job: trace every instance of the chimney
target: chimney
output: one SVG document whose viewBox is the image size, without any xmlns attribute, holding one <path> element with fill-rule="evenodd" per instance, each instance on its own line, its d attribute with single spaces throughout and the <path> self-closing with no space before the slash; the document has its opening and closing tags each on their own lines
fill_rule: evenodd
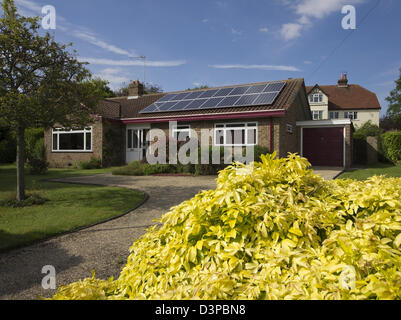
<svg viewBox="0 0 401 320">
<path fill-rule="evenodd" d="M 342 73 L 339 80 L 338 81 L 338 87 L 343 87 L 347 88 L 348 86 L 348 82 L 347 75 L 346 73 Z"/>
<path fill-rule="evenodd" d="M 128 99 L 137 99 L 144 94 L 144 85 L 137 80 L 135 81 L 133 81 L 128 87 Z"/>
</svg>

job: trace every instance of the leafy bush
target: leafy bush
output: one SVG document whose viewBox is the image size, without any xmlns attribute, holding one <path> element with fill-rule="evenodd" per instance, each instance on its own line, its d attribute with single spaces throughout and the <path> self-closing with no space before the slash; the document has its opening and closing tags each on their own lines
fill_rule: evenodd
<svg viewBox="0 0 401 320">
<path fill-rule="evenodd" d="M 372 124 L 372 123 L 370 120 L 365 123 L 359 128 L 354 132 L 354 138 L 359 139 L 365 139 L 369 136 L 371 136 L 378 137 L 382 132 L 382 130 L 376 125 Z"/>
<path fill-rule="evenodd" d="M 395 164 L 396 164 L 401 161 L 401 131 L 390 131 L 385 133 L 381 136 L 380 143 L 380 148 L 384 154 L 385 157 L 390 161 Z"/>
<path fill-rule="evenodd" d="M 49 163 L 42 159 L 32 158 L 28 160 L 29 173 L 32 175 L 42 175 L 48 172 Z"/>
<path fill-rule="evenodd" d="M 44 134 L 44 129 L 42 128 L 33 128 L 29 129 L 25 129 L 25 149 L 26 159 L 44 159 L 45 157 Z"/>
<path fill-rule="evenodd" d="M 219 173 L 216 190 L 204 191 L 175 207 L 161 218 L 161 225 L 154 226 L 130 247 L 131 253 L 118 279 L 99 280 L 94 277 L 66 286 L 60 287 L 53 299 L 289 299 L 400 299 L 401 259 L 401 178 L 373 177 L 365 181 L 345 180 L 326 181 L 313 173 L 307 160 L 294 155 L 284 159 L 276 159 L 276 154 L 262 156 L 262 162 L 247 166 L 239 164 L 230 166 Z"/>
<path fill-rule="evenodd" d="M 78 167 L 83 170 L 87 170 L 98 169 L 102 168 L 102 163 L 100 159 L 97 158 L 93 158 L 89 161 L 83 161 L 79 162 Z"/>
</svg>

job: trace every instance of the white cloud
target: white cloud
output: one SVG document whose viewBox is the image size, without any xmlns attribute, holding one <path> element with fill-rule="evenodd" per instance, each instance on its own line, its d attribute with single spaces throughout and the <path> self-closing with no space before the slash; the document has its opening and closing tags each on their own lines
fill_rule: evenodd
<svg viewBox="0 0 401 320">
<path fill-rule="evenodd" d="M 143 66 L 144 62 L 141 60 L 118 60 L 98 58 L 83 57 L 79 57 L 79 61 L 83 62 L 87 62 L 94 65 L 98 65 L 119 66 Z M 180 66 L 186 64 L 185 60 L 162 61 L 155 61 L 149 60 L 151 61 L 146 61 L 146 67 L 173 67 Z"/>
<path fill-rule="evenodd" d="M 343 5 L 353 5 L 364 2 L 365 0 L 299 0 L 294 3 L 286 0 L 282 0 L 282 3 L 286 6 L 290 7 L 298 16 L 297 21 L 290 23 L 283 24 L 280 31 L 281 36 L 286 40 L 292 40 L 301 36 L 302 32 L 313 24 L 312 19 L 322 19 L 335 12 L 340 12 Z"/>
<path fill-rule="evenodd" d="M 100 71 L 93 76 L 98 77 L 102 79 L 109 81 L 110 86 L 112 89 L 116 89 L 120 87 L 122 83 L 128 83 L 131 79 L 124 75 L 124 71 L 118 68 L 107 68 Z"/>
<path fill-rule="evenodd" d="M 304 64 L 309 65 L 313 63 L 314 62 L 310 61 L 306 60 L 308 61 L 304 61 Z"/>
<path fill-rule="evenodd" d="M 266 27 L 263 27 L 258 30 L 263 33 L 268 33 L 269 31 L 270 30 Z"/>
<path fill-rule="evenodd" d="M 260 70 L 279 71 L 288 71 L 297 72 L 301 71 L 301 70 L 293 66 L 275 65 L 260 65 L 256 64 L 252 65 L 236 64 L 231 64 L 223 65 L 217 64 L 219 65 L 209 65 L 209 67 L 211 67 L 219 69 L 256 69 Z"/>
<path fill-rule="evenodd" d="M 210 21 L 206 18 L 201 21 L 204 23 L 208 23 Z"/>
<path fill-rule="evenodd" d="M 96 37 L 93 33 L 86 31 L 74 30 L 72 33 L 74 36 L 91 44 L 99 47 L 106 50 L 117 54 L 124 55 L 128 57 L 133 58 L 138 56 L 138 54 L 133 51 L 131 52 L 108 43 Z"/>
<path fill-rule="evenodd" d="M 303 27 L 303 25 L 296 23 L 289 23 L 283 25 L 280 31 L 281 36 L 286 40 L 291 40 L 296 38 L 300 36 L 301 35 L 301 31 Z"/>
</svg>

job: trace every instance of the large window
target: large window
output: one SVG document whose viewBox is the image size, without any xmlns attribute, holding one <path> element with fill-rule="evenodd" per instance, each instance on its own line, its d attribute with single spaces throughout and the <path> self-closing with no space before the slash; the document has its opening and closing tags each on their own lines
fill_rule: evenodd
<svg viewBox="0 0 401 320">
<path fill-rule="evenodd" d="M 339 112 L 331 112 L 329 113 L 330 119 L 339 119 Z"/>
<path fill-rule="evenodd" d="M 178 125 L 173 127 L 172 132 L 173 138 L 178 141 L 179 138 L 184 141 L 190 139 L 191 135 L 191 126 L 189 125 Z"/>
<path fill-rule="evenodd" d="M 319 103 L 323 102 L 323 94 L 311 94 L 309 97 L 310 102 L 313 103 Z"/>
<path fill-rule="evenodd" d="M 61 128 L 53 129 L 52 138 L 52 151 L 57 152 L 92 152 L 92 127 L 88 127 L 84 129 L 76 129 L 66 130 Z"/>
<path fill-rule="evenodd" d="M 313 116 L 313 120 L 322 120 L 323 118 L 323 111 L 316 110 L 312 112 Z"/>
<path fill-rule="evenodd" d="M 214 142 L 215 146 L 248 146 L 257 145 L 257 138 L 258 132 L 257 123 L 231 123 L 227 124 L 216 124 L 214 131 Z"/>
<path fill-rule="evenodd" d="M 344 118 L 348 118 L 352 120 L 358 120 L 358 112 L 344 112 Z"/>
</svg>

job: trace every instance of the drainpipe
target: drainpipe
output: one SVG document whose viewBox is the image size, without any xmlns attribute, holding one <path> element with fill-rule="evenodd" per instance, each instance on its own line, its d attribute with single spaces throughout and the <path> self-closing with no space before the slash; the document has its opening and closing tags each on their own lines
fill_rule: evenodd
<svg viewBox="0 0 401 320">
<path fill-rule="evenodd" d="M 270 121 L 270 151 L 272 154 L 273 150 L 273 131 L 274 133 L 273 126 L 273 119 L 271 116 Z"/>
</svg>

